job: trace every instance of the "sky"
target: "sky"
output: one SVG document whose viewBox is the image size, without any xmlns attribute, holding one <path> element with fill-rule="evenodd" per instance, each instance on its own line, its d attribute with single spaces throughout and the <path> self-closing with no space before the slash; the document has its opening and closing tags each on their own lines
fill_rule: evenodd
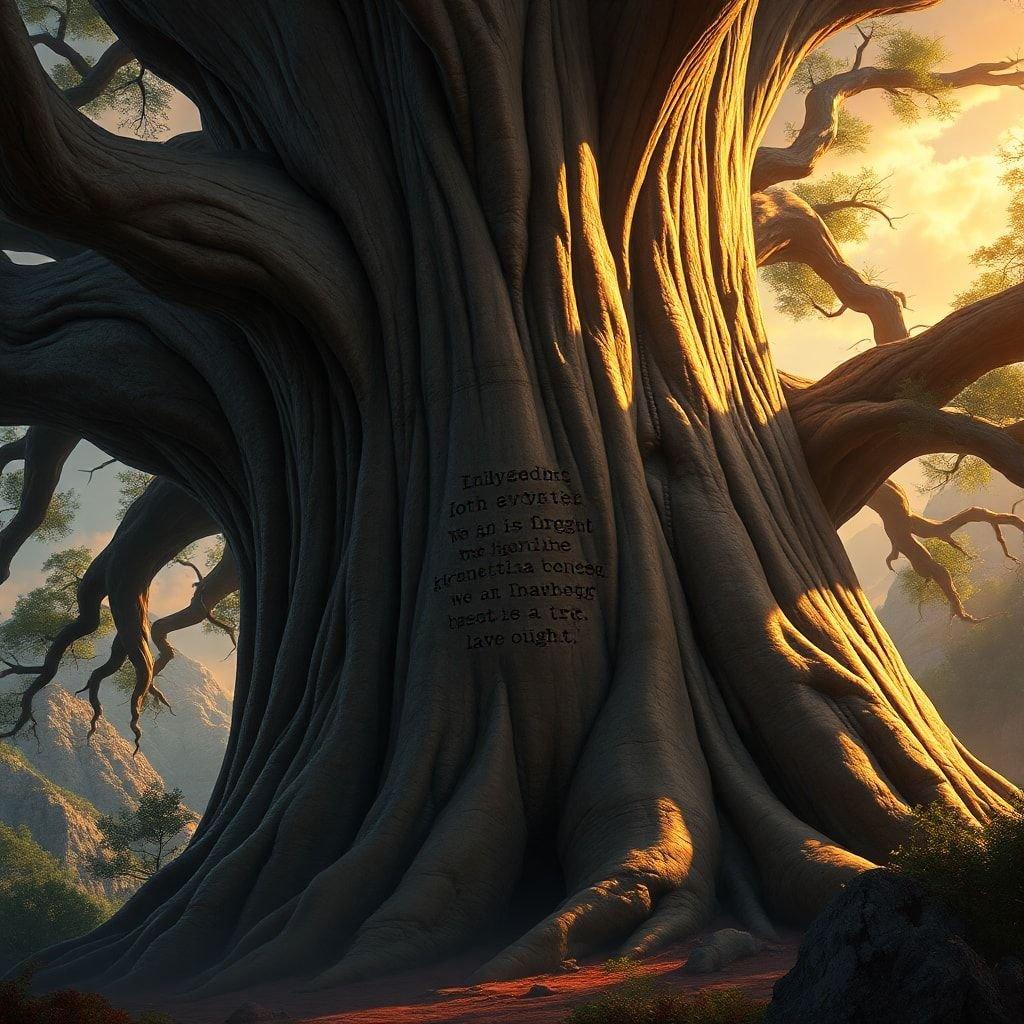
<svg viewBox="0 0 1024 1024">
<path fill-rule="evenodd" d="M 867 153 L 826 157 L 816 174 L 870 167 L 889 178 L 890 208 L 902 217 L 893 231 L 879 218 L 863 243 L 843 247 L 848 260 L 855 265 L 877 267 L 885 283 L 909 295 L 909 324 L 933 324 L 949 312 L 952 297 L 971 281 L 970 252 L 999 235 L 1005 220 L 1006 196 L 999 182 L 998 147 L 1012 129 L 1024 126 L 1024 91 L 977 87 L 957 92 L 963 112 L 953 123 L 925 119 L 911 126 L 896 122 L 880 97 L 872 93 L 851 100 L 850 109 L 873 124 L 874 133 Z M 1024 8 L 1010 0 L 946 0 L 936 8 L 899 19 L 921 32 L 942 36 L 950 55 L 948 69 L 1024 54 Z M 83 470 L 99 465 L 106 458 L 89 444 L 82 444 L 69 461 L 60 486 L 77 490 L 82 505 L 73 536 L 55 544 L 30 543 L 15 560 L 11 579 L 0 591 L 0 616 L 8 613 L 17 595 L 39 585 L 41 562 L 55 548 L 84 544 L 98 551 L 116 528 L 117 466 L 98 472 L 90 482 Z M 764 318 L 778 366 L 809 378 L 819 377 L 868 343 L 869 324 L 853 312 L 835 320 L 815 319 L 796 323 L 775 312 L 770 293 L 764 292 Z M 195 627 L 171 638 L 180 651 L 205 663 L 226 688 L 233 687 L 235 664 L 227 639 Z M 194 576 L 186 569 L 172 565 L 158 576 L 151 591 L 151 612 L 154 618 L 184 606 L 191 598 Z M 766 139 L 776 145 L 784 141 L 784 124 L 802 119 L 803 97 L 791 93 L 785 98 Z M 170 135 L 200 127 L 195 109 L 180 94 L 173 99 L 168 124 Z M 915 490 L 920 475 L 911 465 L 897 474 L 919 509 L 925 501 Z M 852 30 L 832 40 L 827 48 L 835 55 L 851 55 L 857 39 Z M 872 513 L 864 510 L 841 531 L 848 538 L 875 520 Z"/>
</svg>

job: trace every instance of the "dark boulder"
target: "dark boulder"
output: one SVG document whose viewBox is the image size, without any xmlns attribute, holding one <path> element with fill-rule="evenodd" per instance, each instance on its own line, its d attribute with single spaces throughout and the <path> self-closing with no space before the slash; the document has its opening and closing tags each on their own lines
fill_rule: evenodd
<svg viewBox="0 0 1024 1024">
<path fill-rule="evenodd" d="M 1002 963 L 998 972 L 969 946 L 964 927 L 946 908 L 909 879 L 884 869 L 865 873 L 847 885 L 812 924 L 801 944 L 798 959 L 792 970 L 777 982 L 764 1024 L 1021 1024 L 1023 1019 L 1015 996 L 1019 964 Z"/>
<path fill-rule="evenodd" d="M 550 996 L 555 994 L 555 991 L 549 987 L 541 984 L 536 984 L 520 996 L 520 998 L 534 998 Z"/>
</svg>

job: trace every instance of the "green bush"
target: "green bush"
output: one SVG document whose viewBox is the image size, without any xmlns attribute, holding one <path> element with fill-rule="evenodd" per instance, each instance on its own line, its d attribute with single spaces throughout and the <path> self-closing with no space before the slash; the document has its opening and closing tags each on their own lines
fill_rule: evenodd
<svg viewBox="0 0 1024 1024">
<path fill-rule="evenodd" d="M 892 854 L 891 866 L 911 877 L 926 891 L 941 901 L 967 925 L 971 942 L 980 953 L 994 959 L 1010 955 L 1024 959 L 1024 799 L 1018 799 L 1008 814 L 996 816 L 984 829 L 971 825 L 953 810 L 938 804 L 914 809 L 911 831 L 906 841 Z"/>
<path fill-rule="evenodd" d="M 78 885 L 68 871 L 34 841 L 27 828 L 12 828 L 0 822 L 0 959 L 0 963 L 15 964 L 41 948 L 66 940 L 95 928 L 109 916 L 110 908 L 107 902 L 87 892 Z"/>
<path fill-rule="evenodd" d="M 694 995 L 665 991 L 653 978 L 640 972 L 636 963 L 628 958 L 618 958 L 603 965 L 607 971 L 624 975 L 624 981 L 610 992 L 589 1003 L 575 1007 L 566 1018 L 566 1024 L 758 1024 L 763 1019 L 768 1003 L 753 999 L 738 989 L 705 989 Z"/>
</svg>

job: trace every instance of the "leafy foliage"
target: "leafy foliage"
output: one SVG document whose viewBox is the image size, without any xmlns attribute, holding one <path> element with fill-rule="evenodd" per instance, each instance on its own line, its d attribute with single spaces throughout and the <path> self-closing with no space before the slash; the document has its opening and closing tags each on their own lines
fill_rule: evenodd
<svg viewBox="0 0 1024 1024">
<path fill-rule="evenodd" d="M 953 118 L 959 110 L 959 106 L 952 96 L 952 91 L 934 76 L 938 66 L 949 60 L 949 52 L 940 37 L 922 34 L 900 25 L 889 24 L 877 33 L 879 40 L 877 63 L 879 67 L 910 72 L 913 83 L 906 89 L 886 91 L 885 95 L 891 111 L 896 118 L 905 123 L 912 123 L 924 116 L 945 120 Z"/>
<path fill-rule="evenodd" d="M 960 392 L 950 405 L 974 416 L 983 417 L 1004 424 L 1024 418 L 1024 364 L 1017 363 L 999 368 L 983 376 Z"/>
<path fill-rule="evenodd" d="M 848 154 L 866 151 L 870 141 L 871 127 L 867 121 L 842 107 L 837 116 L 837 124 L 833 150 L 839 153 Z"/>
<path fill-rule="evenodd" d="M 110 1004 L 106 998 L 96 993 L 85 993 L 74 990 L 65 990 L 38 997 L 30 996 L 31 972 L 25 972 L 17 979 L 0 983 L 0 1024 L 174 1024 L 173 1018 L 158 1012 L 147 1012 L 136 1018 Z"/>
<path fill-rule="evenodd" d="M 1024 282 L 1024 135 L 1018 135 L 999 151 L 1006 169 L 1000 179 L 1010 193 L 1007 214 L 1007 228 L 995 241 L 974 251 L 971 256 L 971 263 L 981 271 L 970 287 L 956 296 L 953 306 L 961 308 L 981 299 L 994 295 L 1010 287 Z"/>
<path fill-rule="evenodd" d="M 223 598 L 212 610 L 213 617 L 223 624 L 237 631 L 240 619 L 240 595 L 237 591 Z M 222 628 L 206 619 L 203 624 L 203 629 L 205 633 L 217 634 L 222 633 Z"/>
<path fill-rule="evenodd" d="M 34 533 L 36 539 L 46 542 L 62 539 L 70 535 L 74 519 L 80 508 L 80 502 L 76 491 L 72 489 L 55 493 L 48 507 L 43 520 Z M 5 507 L 0 511 L 0 515 L 11 515 L 17 511 L 24 486 L 24 470 L 18 469 L 4 474 L 0 480 L 0 503 Z"/>
<path fill-rule="evenodd" d="M 131 505 L 142 495 L 153 479 L 152 475 L 139 470 L 129 468 L 118 472 L 117 477 L 120 487 L 120 492 L 118 502 L 118 517 L 123 519 Z"/>
<path fill-rule="evenodd" d="M 68 939 L 97 927 L 111 912 L 105 901 L 88 893 L 76 884 L 69 872 L 35 842 L 26 827 L 12 828 L 0 822 L 0 923 L 0 961 L 18 962 L 41 948 Z"/>
<path fill-rule="evenodd" d="M 949 405 L 974 416 L 1005 424 L 1024 418 L 1024 364 L 1012 364 L 992 371 L 968 386 Z M 965 492 L 980 490 L 991 481 L 991 468 L 977 456 L 950 454 L 937 454 L 920 460 L 926 483 L 919 489 L 923 492 L 938 490 L 951 486 Z"/>
<path fill-rule="evenodd" d="M 822 311 L 835 311 L 838 301 L 833 289 L 806 264 L 794 262 L 783 262 L 764 267 L 761 271 L 762 280 L 774 292 L 776 310 L 796 321 L 801 321 Z"/>
<path fill-rule="evenodd" d="M 76 588 L 93 557 L 87 547 L 75 547 L 52 553 L 43 564 L 44 585 L 18 597 L 10 616 L 0 626 L 0 649 L 10 660 L 19 661 L 45 651 L 59 631 L 77 615 Z M 91 635 L 75 641 L 69 652 L 74 659 L 88 660 L 95 657 L 94 640 L 109 634 L 114 626 L 108 610 L 102 609 L 99 628 Z"/>
<path fill-rule="evenodd" d="M 871 127 L 867 121 L 849 111 L 845 107 L 841 107 L 837 114 L 835 137 L 832 146 L 832 150 L 839 153 L 848 154 L 865 151 L 870 141 Z M 792 141 L 799 135 L 800 127 L 792 123 L 786 123 L 785 133 L 789 141 Z"/>
<path fill-rule="evenodd" d="M 979 457 L 967 455 L 947 454 L 936 454 L 919 460 L 925 482 L 918 488 L 921 493 L 941 490 L 950 485 L 963 492 L 971 492 L 982 489 L 990 483 L 992 476 L 991 468 Z"/>
<path fill-rule="evenodd" d="M 173 88 L 141 66 L 138 61 L 133 61 L 115 73 L 106 89 L 96 98 L 82 107 L 83 112 L 95 119 L 109 113 L 117 116 L 119 130 L 131 129 L 139 138 L 153 139 L 167 130 L 167 120 Z M 82 77 L 69 62 L 55 64 L 50 74 L 58 88 L 69 89 L 81 83 Z"/>
<path fill-rule="evenodd" d="M 0 445 L 5 445 L 20 440 L 26 433 L 25 428 L 10 426 L 5 427 L 0 427 Z"/>
<path fill-rule="evenodd" d="M 972 941 L 979 952 L 994 959 L 1004 956 L 1024 957 L 1024 824 L 1024 797 L 1016 801 L 1008 813 L 996 816 L 982 829 L 970 824 L 952 808 L 936 804 L 915 809 L 908 839 L 892 854 L 892 866 L 913 878 L 926 890 L 941 900 L 968 925 Z"/>
<path fill-rule="evenodd" d="M 113 33 L 92 5 L 82 0 L 18 0 L 18 7 L 24 21 L 33 28 L 46 30 L 58 35 L 62 19 L 65 24 L 65 34 L 70 39 L 107 44 L 115 39 Z"/>
<path fill-rule="evenodd" d="M 975 585 L 972 579 L 971 571 L 975 553 L 969 542 L 958 537 L 957 542 L 963 550 L 958 550 L 940 539 L 924 538 L 920 541 L 934 559 L 947 569 L 962 600 L 966 601 L 975 591 Z M 922 610 L 925 605 L 946 603 L 947 599 L 935 581 L 921 576 L 912 568 L 907 567 L 898 572 L 896 584 L 907 600 Z"/>
<path fill-rule="evenodd" d="M 869 224 L 878 219 L 880 214 L 866 206 L 873 206 L 881 210 L 887 205 L 888 197 L 885 181 L 872 168 L 864 167 L 856 173 L 835 172 L 821 179 L 794 183 L 791 190 L 817 211 L 837 242 L 854 243 L 867 239 Z M 832 210 L 822 209 L 832 204 L 859 203 L 868 204 L 862 207 L 852 205 Z"/>
<path fill-rule="evenodd" d="M 152 786 L 142 795 L 137 809 L 101 817 L 97 825 L 103 835 L 102 852 L 91 861 L 90 870 L 98 879 L 127 878 L 142 883 L 181 852 L 187 840 L 184 832 L 196 817 L 182 802 L 181 790 L 164 791 L 158 786 Z"/>
<path fill-rule="evenodd" d="M 813 51 L 802 60 L 793 76 L 792 86 L 797 92 L 805 94 L 817 85 L 849 70 L 851 66 L 848 60 L 835 57 L 826 49 L 820 48 Z"/>
<path fill-rule="evenodd" d="M 64 47 L 70 46 L 74 51 L 75 60 L 59 59 L 48 68 L 51 77 L 58 88 L 65 90 L 78 86 L 83 80 L 83 73 L 95 65 L 91 51 L 99 44 L 104 47 L 114 42 L 115 36 L 92 5 L 81 0 L 19 0 L 19 7 L 24 21 L 37 33 L 46 33 Z M 167 113 L 174 89 L 145 69 L 137 60 L 116 71 L 100 95 L 81 109 L 94 119 L 111 112 L 117 116 L 120 130 L 130 129 L 141 138 L 153 138 L 167 129 Z"/>
<path fill-rule="evenodd" d="M 734 989 L 705 989 L 692 996 L 663 990 L 649 975 L 641 973 L 636 963 L 628 958 L 618 958 L 603 965 L 607 971 L 624 975 L 624 980 L 611 991 L 592 1002 L 578 1006 L 566 1017 L 566 1024 L 758 1024 L 764 1016 L 768 1003 L 755 1000 L 742 991 Z"/>
</svg>

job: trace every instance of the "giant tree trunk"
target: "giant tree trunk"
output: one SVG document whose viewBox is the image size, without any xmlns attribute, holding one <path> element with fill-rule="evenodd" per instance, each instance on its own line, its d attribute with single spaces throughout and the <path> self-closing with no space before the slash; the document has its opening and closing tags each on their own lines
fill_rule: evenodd
<svg viewBox="0 0 1024 1024">
<path fill-rule="evenodd" d="M 140 410 L 137 381 L 89 371 L 42 415 L 186 486 L 223 525 L 239 567 L 243 606 L 233 729 L 219 783 L 191 847 L 97 932 L 49 952 L 43 982 L 236 989 L 280 976 L 325 985 L 411 965 L 467 945 L 502 916 L 529 856 L 558 861 L 565 900 L 480 972 L 494 978 L 557 968 L 563 958 L 620 946 L 641 954 L 694 931 L 722 897 L 791 920 L 812 915 L 841 883 L 899 842 L 910 806 L 941 799 L 977 821 L 1002 807 L 1012 788 L 962 750 L 908 674 L 865 600 L 809 476 L 761 327 L 754 282 L 749 193 L 751 155 L 786 78 L 807 48 L 853 18 L 894 5 L 815 0 L 686 2 L 391 2 L 239 5 L 106 0 L 97 6 L 142 59 L 194 96 L 203 113 L 207 150 L 187 157 L 100 136 L 58 110 L 46 122 L 80 175 L 102 170 L 106 205 L 70 201 L 71 210 L 21 209 L 21 219 L 101 250 L 140 277 L 147 292 L 92 254 L 22 273 L 4 300 L 30 341 L 45 333 L 53 293 L 73 295 L 88 357 L 153 361 L 161 387 Z M 21 346 L 15 366 L 38 388 L 77 341 L 62 334 L 59 344 Z M 106 335 L 120 312 L 137 327 Z M 9 419 L 27 421 L 12 395 Z"/>
</svg>

